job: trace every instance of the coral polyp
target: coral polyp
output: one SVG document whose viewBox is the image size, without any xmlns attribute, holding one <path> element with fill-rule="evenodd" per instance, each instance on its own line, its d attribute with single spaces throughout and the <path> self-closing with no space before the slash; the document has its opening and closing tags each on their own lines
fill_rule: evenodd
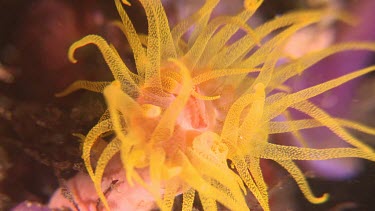
<svg viewBox="0 0 375 211">
<path fill-rule="evenodd" d="M 283 50 L 288 39 L 299 30 L 328 18 L 349 22 L 350 18 L 347 14 L 324 9 L 318 10 L 295 11 L 278 17 L 255 28 L 246 24 L 261 4 L 261 0 L 245 0 L 243 11 L 236 15 L 211 18 L 211 13 L 220 0 L 207 0 L 199 10 L 170 29 L 166 14 L 160 0 L 139 0 L 145 10 L 148 22 L 148 35 L 138 34 L 119 0 L 114 0 L 122 22 L 114 22 L 124 33 L 133 52 L 136 69 L 129 69 L 122 60 L 114 47 L 98 35 L 89 35 L 74 43 L 69 50 L 69 60 L 77 62 L 74 56 L 76 49 L 91 44 L 97 45 L 114 76 L 113 82 L 77 81 L 57 96 L 64 96 L 80 88 L 103 93 L 108 107 L 100 120 L 88 133 L 84 140 L 82 158 L 102 203 L 107 210 L 111 209 L 101 187 L 105 167 L 116 154 L 120 154 L 122 165 L 126 173 L 126 180 L 129 184 L 138 183 L 151 193 L 161 210 L 171 210 L 175 195 L 183 194 L 182 210 L 192 210 L 195 194 L 198 194 L 204 210 L 217 210 L 217 201 L 230 210 L 249 210 L 245 197 L 250 191 L 265 211 L 270 210 L 268 190 L 260 164 L 261 159 L 273 160 L 288 171 L 308 201 L 317 204 L 327 201 L 329 197 L 328 193 L 318 196 L 314 195 L 303 173 L 294 161 L 299 160 L 322 160 L 353 157 L 375 161 L 375 154 L 372 148 L 349 133 L 347 128 L 373 134 L 375 130 L 357 123 L 332 116 L 309 100 L 314 97 L 375 70 L 375 66 L 362 69 L 296 92 L 284 83 L 290 78 L 297 77 L 308 68 L 324 58 L 336 53 L 348 50 L 364 50 L 375 51 L 375 43 L 357 42 L 337 44 L 322 50 L 309 53 L 299 58 L 290 58 Z M 297 131 L 324 126 L 352 147 L 347 147 L 319 149 L 275 144 L 270 141 L 270 134 L 289 133 L 295 135 Z M 98 138 L 111 131 L 115 135 L 102 152 L 96 163 L 91 162 L 92 151 Z M 294 120 L 289 117 L 283 121 L 275 120 L 278 116 L 287 114 L 291 110 L 298 110 L 311 118 Z M 137 172 L 141 169 L 147 169 L 151 178 L 145 181 Z M 228 42 L 239 30 L 246 33 L 235 41 Z M 287 60 L 283 65 L 275 64 L 282 59 Z"/>
</svg>

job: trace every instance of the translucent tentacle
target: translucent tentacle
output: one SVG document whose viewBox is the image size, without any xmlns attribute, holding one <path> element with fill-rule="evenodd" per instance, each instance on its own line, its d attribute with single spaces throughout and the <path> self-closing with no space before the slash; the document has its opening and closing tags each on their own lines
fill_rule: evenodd
<svg viewBox="0 0 375 211">
<path fill-rule="evenodd" d="M 121 158 L 124 164 L 124 168 L 127 173 L 128 182 L 132 185 L 131 177 L 135 174 L 132 168 L 128 166 L 132 163 L 128 160 L 126 160 L 130 150 L 133 145 L 137 143 L 137 138 L 135 137 L 128 138 L 129 134 L 127 134 L 124 130 L 122 118 L 127 126 L 130 127 L 131 125 L 130 120 L 129 122 L 130 115 L 142 115 L 142 109 L 132 98 L 121 91 L 120 86 L 116 80 L 109 86 L 104 90 L 104 95 L 107 102 L 108 108 L 113 126 L 116 133 L 117 138 L 121 141 Z M 119 110 L 121 110 L 122 115 L 119 114 Z"/>
<path fill-rule="evenodd" d="M 243 148 L 244 154 L 251 156 L 251 146 L 249 146 L 249 142 L 254 142 L 252 141 L 261 142 L 267 142 L 268 139 L 267 132 L 264 132 L 266 137 L 259 137 L 258 131 L 262 125 L 261 122 L 262 119 L 265 100 L 265 86 L 262 84 L 258 84 L 254 86 L 255 90 L 254 95 L 254 99 L 249 110 L 244 119 L 239 129 L 240 139 L 240 147 Z M 261 195 L 263 200 L 264 200 L 264 204 L 268 204 L 268 189 L 266 184 L 263 178 L 262 172 L 260 166 L 260 162 L 259 158 L 251 157 L 248 164 L 248 168 Z M 261 129 L 267 131 L 266 127 Z M 264 136 L 262 132 L 262 136 Z"/>
<path fill-rule="evenodd" d="M 194 166 L 199 166 L 202 168 L 206 169 L 206 170 L 203 175 L 207 177 L 211 178 L 223 185 L 224 187 L 228 189 L 229 190 L 224 190 L 228 196 L 233 197 L 233 199 L 237 201 L 239 206 L 245 206 L 246 208 L 246 202 L 243 200 L 244 198 L 238 182 L 237 175 L 236 175 L 228 169 L 223 168 L 223 166 L 221 165 L 216 164 L 213 160 L 211 161 L 198 153 L 193 151 L 188 154 L 188 155 L 191 161 Z"/>
<path fill-rule="evenodd" d="M 319 10 L 307 10 L 293 11 L 288 13 L 281 16 L 277 16 L 272 20 L 267 22 L 256 28 L 256 33 L 260 34 L 261 38 L 272 32 L 283 27 L 287 26 L 301 23 L 306 21 L 306 17 L 311 20 L 321 20 L 330 16 L 347 23 L 352 23 L 354 18 L 350 15 L 346 13 L 341 11 L 339 12 L 335 11 L 318 9 Z"/>
<path fill-rule="evenodd" d="M 179 46 L 182 35 L 186 33 L 191 26 L 200 20 L 200 19 L 210 15 L 210 14 L 219 1 L 220 0 L 207 0 L 206 2 L 199 10 L 189 17 L 185 19 L 180 22 L 173 28 L 171 33 L 175 44 L 175 46 Z"/>
<path fill-rule="evenodd" d="M 132 148 L 137 144 L 134 142 L 139 142 L 139 141 L 135 135 L 131 133 L 129 133 L 122 137 L 118 139 L 121 141 L 121 145 L 120 156 L 122 161 L 123 167 L 126 173 L 126 178 L 128 183 L 132 186 L 134 185 L 134 180 L 150 191 L 150 193 L 154 195 L 156 199 L 159 195 L 155 195 L 155 192 L 153 192 L 153 188 L 151 191 L 149 184 L 148 186 L 139 176 L 135 168 L 136 164 L 138 160 L 141 156 L 144 156 L 143 151 L 137 150 L 139 151 L 134 152 L 134 149 L 132 152 Z M 160 200 L 156 200 L 157 204 Z"/>
<path fill-rule="evenodd" d="M 133 80 L 134 82 L 135 83 L 139 85 L 143 84 L 144 80 L 143 82 L 143 78 L 142 78 L 137 74 L 130 71 L 128 73 Z M 117 51 L 117 50 L 113 44 L 111 44 L 109 45 L 113 52 L 120 58 L 120 54 Z"/>
<path fill-rule="evenodd" d="M 226 42 L 241 28 L 237 25 L 225 25 L 215 34 L 212 37 L 207 44 L 207 46 L 202 54 L 201 58 L 197 66 L 199 68 L 207 66 L 209 67 L 216 68 L 223 68 L 219 66 L 212 66 L 213 63 L 210 62 L 213 57 L 216 57 L 216 55 L 221 49 L 225 47 Z M 244 25 L 248 19 L 253 15 L 253 13 L 248 11 L 244 11 L 235 16 L 235 17 L 242 21 Z M 254 38 L 251 34 L 249 35 L 250 41 L 248 42 L 256 43 L 256 39 L 255 41 Z M 259 37 L 259 41 L 261 40 Z M 225 57 L 220 57 L 223 58 Z"/>
<path fill-rule="evenodd" d="M 295 130 L 296 126 L 293 121 L 288 121 L 290 128 L 292 128 L 292 130 L 291 132 L 294 138 L 300 143 L 302 147 L 308 147 L 309 144 L 303 136 L 300 130 Z M 292 119 L 291 115 L 289 111 L 285 111 L 284 114 L 284 115 L 288 120 L 292 120 Z"/>
<path fill-rule="evenodd" d="M 269 52 L 273 52 L 274 48 L 284 44 L 287 40 L 292 35 L 297 31 L 307 26 L 320 21 L 322 19 L 313 17 L 309 17 L 304 21 L 300 23 L 291 26 L 277 35 L 272 38 L 272 39 L 265 43 L 251 56 L 237 64 L 236 67 L 243 68 L 252 68 L 264 62 L 269 55 Z M 277 57 L 277 59 L 279 58 L 281 57 Z M 261 82 L 265 84 L 267 83 Z"/>
<path fill-rule="evenodd" d="M 152 4 L 151 5 L 156 17 L 157 17 L 159 24 L 158 29 L 159 29 L 161 45 L 161 61 L 165 61 L 170 58 L 176 59 L 177 57 L 176 50 L 172 37 L 171 31 L 169 27 L 169 23 L 164 9 L 161 3 L 161 1 L 157 0 L 152 0 Z"/>
<path fill-rule="evenodd" d="M 248 35 L 243 36 L 245 37 L 239 39 L 229 46 L 225 47 L 220 51 L 210 57 L 206 58 L 210 60 L 209 65 L 213 68 L 225 68 L 230 66 L 237 60 L 242 61 L 239 58 L 243 56 L 252 49 L 255 45 L 254 38 Z M 323 15 L 327 13 L 320 10 L 316 11 L 304 11 L 292 12 L 265 23 L 255 29 L 255 31 L 261 41 L 266 35 L 272 32 L 283 27 L 302 22 L 306 21 L 306 17 L 313 19 L 321 19 Z M 216 47 L 208 45 L 207 48 Z M 214 43 L 215 37 L 210 42 Z M 222 58 L 226 58 L 224 62 Z M 207 57 L 202 56 L 203 59 Z M 218 34 L 222 31 L 221 30 Z"/>
<path fill-rule="evenodd" d="M 123 4 L 128 5 L 126 6 L 131 6 L 130 2 L 127 0 L 121 0 Z"/>
<path fill-rule="evenodd" d="M 339 118 L 334 119 L 342 126 L 345 127 L 359 131 L 370 135 L 375 135 L 375 129 L 374 127 L 370 127 L 356 122 L 344 119 Z"/>
<path fill-rule="evenodd" d="M 146 47 L 147 47 L 148 43 L 148 35 L 146 34 L 138 33 L 138 36 L 142 45 Z"/>
<path fill-rule="evenodd" d="M 244 95 L 243 95 L 233 103 L 228 112 L 224 122 L 223 128 L 221 133 L 221 137 L 225 140 L 229 140 L 232 144 L 236 145 L 239 134 L 238 128 L 239 128 L 241 114 L 244 109 L 254 100 L 254 95 L 252 94 L 246 94 Z"/>
<path fill-rule="evenodd" d="M 193 89 L 191 95 L 200 100 L 210 101 L 219 99 L 220 97 L 220 95 L 212 96 L 206 96 L 199 93 L 194 90 Z"/>
<path fill-rule="evenodd" d="M 273 73 L 276 63 L 281 57 L 283 53 L 278 46 L 283 45 L 287 40 L 290 36 L 298 30 L 320 20 L 309 19 L 304 22 L 299 24 L 293 25 L 277 35 L 269 41 L 261 46 L 253 55 L 244 60 L 239 62 L 239 64 L 235 67 L 242 68 L 254 68 L 258 66 L 263 64 L 260 73 L 256 78 L 254 82 L 245 92 L 251 92 L 253 89 L 253 85 L 260 83 L 265 84 L 263 85 L 268 86 L 272 78 Z M 243 77 L 238 77 L 234 83 L 240 83 L 246 75 L 241 76 Z"/>
<path fill-rule="evenodd" d="M 182 206 L 182 210 L 192 210 L 193 208 L 193 204 L 195 196 L 195 190 L 192 188 L 190 188 L 190 189 L 183 193 L 183 199 Z"/>
<path fill-rule="evenodd" d="M 161 187 L 162 177 L 162 173 L 166 156 L 166 155 L 165 151 L 161 148 L 152 148 L 154 149 L 150 152 L 150 160 L 149 169 L 151 181 L 152 185 L 151 184 L 151 189 L 153 189 L 153 192 L 157 193 L 160 191 Z M 155 200 L 159 201 L 161 198 L 160 193 L 157 198 Z"/>
<path fill-rule="evenodd" d="M 295 61 L 293 61 L 289 64 L 283 67 L 276 69 L 272 81 L 273 85 L 283 84 L 286 80 L 298 74 L 300 74 L 305 70 L 319 61 L 331 55 L 341 52 L 351 50 L 364 50 L 375 51 L 375 44 L 368 42 L 352 42 L 346 43 L 337 44 L 317 52 L 313 52 L 303 56 Z"/>
<path fill-rule="evenodd" d="M 104 120 L 95 125 L 89 132 L 84 140 L 83 145 L 83 149 L 82 158 L 84 162 L 88 172 L 91 178 L 94 179 L 94 174 L 93 169 L 91 163 L 91 150 L 99 136 L 109 131 L 113 130 L 113 126 L 110 120 Z"/>
<path fill-rule="evenodd" d="M 206 16 L 201 18 L 195 23 L 193 32 L 191 32 L 191 34 L 188 39 L 187 46 L 190 49 L 194 44 L 197 38 L 206 27 L 210 19 L 210 11 Z"/>
<path fill-rule="evenodd" d="M 360 149 L 354 148 L 334 148 L 322 149 L 304 148 L 292 146 L 286 146 L 267 143 L 263 151 L 256 155 L 262 157 L 260 158 L 275 160 L 276 162 L 280 160 L 326 160 L 340 158 L 360 158 L 369 160 L 375 162 L 375 153 L 367 152 Z"/>
<path fill-rule="evenodd" d="M 146 53 L 143 47 L 135 29 L 130 19 L 119 1 L 120 0 L 115 0 L 116 7 L 121 18 L 122 22 L 122 24 L 116 24 L 123 32 L 126 37 L 133 52 L 137 68 L 138 74 L 143 77 L 146 70 L 145 71 L 145 66 L 144 64 L 147 59 L 146 57 Z"/>
<path fill-rule="evenodd" d="M 165 61 L 169 58 L 176 58 L 177 56 L 175 48 L 169 26 L 167 17 L 160 1 L 156 0 L 139 0 L 145 9 L 148 22 L 148 41 L 147 56 L 150 60 L 150 66 L 153 70 L 153 76 L 160 77 L 160 73 L 158 73 L 160 66 L 160 61 Z M 153 86 L 156 87 L 160 87 L 157 80 Z"/>
<path fill-rule="evenodd" d="M 62 91 L 58 93 L 55 94 L 56 97 L 63 97 L 80 89 L 84 89 L 95 92 L 103 92 L 104 88 L 110 84 L 112 82 L 94 82 L 83 80 L 79 80 L 74 82 Z"/>
<path fill-rule="evenodd" d="M 175 90 L 178 88 L 179 84 L 176 80 L 170 77 L 166 76 L 162 78 L 162 80 L 163 90 L 168 93 L 173 93 L 174 95 L 177 91 Z"/>
<path fill-rule="evenodd" d="M 367 145 L 363 143 L 351 135 L 335 121 L 328 114 L 318 107 L 307 101 L 304 101 L 297 104 L 293 105 L 292 106 L 292 107 L 306 114 L 319 121 L 326 127 L 327 127 L 334 133 L 348 143 L 361 149 L 368 152 L 373 152 L 373 151 L 370 146 Z"/>
<path fill-rule="evenodd" d="M 204 195 L 215 195 L 216 199 L 221 203 L 228 208 L 232 210 L 244 210 L 248 208 L 242 208 L 244 207 L 239 208 L 234 200 L 222 192 L 213 187 L 206 181 L 202 178 L 198 172 L 194 167 L 189 161 L 182 151 L 178 151 L 178 155 L 180 156 L 182 168 L 182 172 L 180 175 L 181 179 L 182 179 L 189 185 L 200 193 Z"/>
<path fill-rule="evenodd" d="M 173 180 L 167 183 L 165 192 L 163 198 L 163 205 L 162 210 L 172 210 L 174 202 L 174 199 L 175 197 L 178 193 L 178 188 L 179 188 L 176 181 Z"/>
<path fill-rule="evenodd" d="M 301 120 L 294 120 L 279 122 L 269 122 L 270 134 L 283 133 L 298 131 L 305 129 L 320 127 L 324 126 L 322 123 L 315 119 L 305 119 Z M 370 127 L 359 123 L 344 119 L 336 118 L 332 118 L 334 122 L 335 121 L 342 127 L 343 127 L 356 130 L 370 135 L 375 135 L 375 128 Z"/>
<path fill-rule="evenodd" d="M 245 68 L 229 68 L 225 69 L 218 69 L 210 71 L 205 72 L 194 77 L 193 80 L 194 85 L 198 85 L 209 80 L 210 80 L 226 76 L 238 75 L 242 74 L 246 74 L 255 72 L 259 72 L 261 70 L 258 68 L 253 69 Z"/>
<path fill-rule="evenodd" d="M 255 85 L 254 100 L 253 100 L 250 108 L 243 121 L 239 131 L 240 135 L 244 140 L 251 141 L 255 136 L 259 129 L 262 125 L 262 121 L 263 113 L 265 102 L 265 87 L 262 83 Z M 263 130 L 265 130 L 264 127 Z"/>
<path fill-rule="evenodd" d="M 160 1 L 156 0 L 154 0 L 154 5 L 156 5 L 157 16 L 160 20 L 161 26 L 159 29 L 161 34 L 162 48 L 163 49 L 162 56 L 162 61 L 164 61 L 170 58 L 176 59 L 177 57 L 176 48 L 173 41 L 171 30 L 169 26 L 169 22 L 167 16 L 163 7 Z"/>
<path fill-rule="evenodd" d="M 359 77 L 375 70 L 375 66 L 372 66 L 359 70 L 353 72 L 337 78 L 305 89 L 291 94 L 286 95 L 286 96 L 265 108 L 265 121 L 268 121 L 280 114 L 286 109 L 292 105 L 313 97 L 336 87 L 355 78 Z"/>
<path fill-rule="evenodd" d="M 296 182 L 299 187 L 299 188 L 309 202 L 315 204 L 320 204 L 326 202 L 329 198 L 329 194 L 325 193 L 321 196 L 317 197 L 313 194 L 311 189 L 303 173 L 302 172 L 293 161 L 289 160 L 279 160 L 276 162 L 286 169 Z"/>
<path fill-rule="evenodd" d="M 115 0 L 115 4 L 119 14 L 122 21 L 122 24 L 118 24 L 117 26 L 121 29 L 126 37 L 133 52 L 138 73 L 143 79 L 145 76 L 146 67 L 145 65 L 147 62 L 146 52 L 144 48 L 142 46 L 141 42 L 133 25 L 130 19 L 125 11 L 122 6 L 119 0 Z"/>
<path fill-rule="evenodd" d="M 147 18 L 148 24 L 148 35 L 147 54 L 148 62 L 146 66 L 147 71 L 145 73 L 145 87 L 152 87 L 156 89 L 162 90 L 160 75 L 160 64 L 162 52 L 161 51 L 161 36 L 159 29 L 160 25 L 160 21 L 157 15 L 153 6 L 154 1 L 144 0 L 140 0 L 140 2 L 143 6 L 145 10 Z"/>
<path fill-rule="evenodd" d="M 83 46 L 90 44 L 94 44 L 98 47 L 102 54 L 112 73 L 116 80 L 120 81 L 123 89 L 129 94 L 133 96 L 137 96 L 139 92 L 137 84 L 133 80 L 129 73 L 129 70 L 118 55 L 118 54 L 114 52 L 105 40 L 101 37 L 97 35 L 87 35 L 87 36 L 76 42 L 71 45 L 68 52 L 68 57 L 71 62 L 75 63 L 78 61 L 74 57 L 75 50 Z"/>
<path fill-rule="evenodd" d="M 248 168 L 252 176 L 254 181 L 258 188 L 259 192 L 260 193 L 265 204 L 269 204 L 268 187 L 264 179 L 261 168 L 260 163 L 260 159 L 258 158 L 251 157 L 248 166 Z"/>
<path fill-rule="evenodd" d="M 268 202 L 267 204 L 268 198 L 263 198 L 266 196 L 261 192 L 251 176 L 248 170 L 248 166 L 242 156 L 238 155 L 234 156 L 236 157 L 231 158 L 231 160 L 241 178 L 246 185 L 250 190 L 250 191 L 255 197 L 259 202 L 264 211 L 270 211 L 270 208 Z M 266 197 L 268 197 L 267 193 Z"/>
<path fill-rule="evenodd" d="M 121 147 L 121 143 L 118 139 L 114 139 L 109 143 L 103 151 L 97 163 L 97 165 L 95 171 L 95 176 L 93 180 L 96 191 L 98 194 L 100 199 L 104 206 L 107 210 L 110 210 L 109 206 L 101 187 L 102 180 L 105 168 L 114 155 L 120 151 Z"/>
<path fill-rule="evenodd" d="M 157 126 L 152 134 L 152 143 L 154 143 L 167 140 L 172 134 L 174 130 L 174 126 L 178 116 L 181 112 L 185 105 L 191 93 L 192 89 L 192 80 L 190 76 L 189 71 L 181 62 L 173 59 L 170 60 L 176 65 L 177 65 L 181 72 L 182 78 L 182 87 L 177 97 L 170 105 L 165 111 Z"/>
<path fill-rule="evenodd" d="M 277 62 L 281 56 L 283 52 L 275 46 L 283 46 L 287 39 L 298 30 L 308 25 L 313 23 L 318 20 L 310 20 L 300 24 L 294 25 L 282 32 L 273 39 L 267 43 L 257 51 L 253 54 L 259 54 L 259 56 L 264 54 L 264 60 L 260 60 L 265 62 L 258 76 L 254 81 L 253 85 L 260 83 L 267 87 L 272 79 L 273 73 Z M 242 65 L 247 64 L 245 66 L 253 64 L 259 65 L 259 59 L 255 57 L 257 61 L 253 61 L 252 57 L 249 57 L 249 59 L 245 60 Z M 250 86 L 246 92 L 251 92 L 254 86 Z"/>
<path fill-rule="evenodd" d="M 144 112 L 143 111 L 140 105 L 132 98 L 121 90 L 118 81 L 114 81 L 110 86 L 107 86 L 103 93 L 107 101 L 108 109 L 110 111 L 111 117 L 112 119 L 112 114 L 110 109 L 108 108 L 113 108 L 113 111 L 120 111 L 122 114 L 121 118 L 122 117 L 125 121 L 126 124 L 130 124 L 127 126 L 131 126 L 130 123 L 130 119 L 129 119 L 131 115 L 141 114 Z M 116 131 L 121 129 L 121 123 L 118 128 L 117 127 Z M 118 120 L 119 124 L 122 121 Z"/>
<path fill-rule="evenodd" d="M 216 201 L 209 197 L 204 195 L 205 194 L 202 194 L 198 193 L 201 201 L 202 205 L 204 211 L 217 211 L 217 206 Z"/>
<path fill-rule="evenodd" d="M 231 17 L 219 17 L 211 21 L 204 31 L 199 36 L 194 44 L 184 57 L 183 60 L 187 62 L 189 65 L 189 69 L 193 69 L 200 58 L 208 42 L 211 38 L 215 31 L 222 25 L 229 24 L 236 25 L 240 27 L 244 30 L 251 36 L 253 37 L 256 43 L 259 43 L 259 40 L 253 29 L 248 26 L 248 25 L 243 23 L 239 18 Z"/>
<path fill-rule="evenodd" d="M 252 12 L 252 13 L 256 11 L 263 2 L 263 0 L 244 0 L 244 8 L 248 11 Z"/>
<path fill-rule="evenodd" d="M 99 122 L 110 119 L 110 114 L 108 109 L 107 108 L 100 118 L 98 122 Z"/>
</svg>

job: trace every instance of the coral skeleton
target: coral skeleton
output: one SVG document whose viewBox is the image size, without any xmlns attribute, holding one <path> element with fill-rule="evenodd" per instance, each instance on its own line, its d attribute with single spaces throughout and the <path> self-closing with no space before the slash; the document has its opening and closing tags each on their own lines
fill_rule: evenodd
<svg viewBox="0 0 375 211">
<path fill-rule="evenodd" d="M 338 43 L 324 49 L 307 53 L 298 58 L 291 57 L 283 50 L 290 37 L 299 30 L 329 18 L 350 23 L 353 18 L 344 12 L 324 9 L 293 11 L 280 16 L 254 28 L 247 23 L 264 1 L 260 0 L 244 0 L 244 10 L 236 15 L 211 18 L 211 14 L 220 0 L 207 0 L 200 9 L 171 28 L 160 0 L 139 0 L 145 11 L 148 23 L 148 34 L 138 34 L 123 7 L 132 5 L 127 1 L 114 0 L 122 21 L 113 22 L 124 34 L 133 52 L 136 69 L 129 69 L 113 46 L 99 35 L 88 35 L 72 45 L 67 53 L 71 62 L 76 63 L 75 53 L 77 49 L 92 44 L 97 46 L 113 74 L 114 81 L 93 82 L 80 80 L 75 82 L 56 96 L 61 97 L 80 89 L 103 93 L 108 107 L 99 121 L 84 138 L 82 158 L 104 208 L 110 211 L 111 207 L 103 193 L 102 180 L 107 165 L 114 156 L 119 154 L 125 174 L 124 179 L 127 183 L 140 185 L 151 193 L 161 210 L 171 210 L 176 195 L 183 194 L 182 210 L 192 210 L 194 198 L 197 193 L 204 210 L 217 210 L 218 202 L 230 210 L 249 210 L 245 195 L 252 193 L 264 211 L 270 210 L 268 190 L 260 164 L 262 159 L 272 160 L 287 170 L 308 201 L 317 204 L 327 201 L 330 194 L 317 195 L 313 193 L 303 172 L 295 162 L 301 160 L 322 160 L 344 158 L 359 158 L 375 161 L 375 154 L 372 148 L 352 135 L 348 129 L 375 135 L 374 129 L 352 121 L 332 116 L 318 106 L 312 103 L 310 99 L 375 70 L 375 66 L 364 68 L 301 90 L 295 91 L 285 83 L 288 79 L 298 77 L 307 69 L 328 56 L 348 50 L 360 50 L 375 51 L 375 43 L 367 42 Z M 351 147 L 312 149 L 306 144 L 299 146 L 289 146 L 273 143 L 269 135 L 287 133 L 303 143 L 303 139 L 298 135 L 304 129 L 326 127 Z M 99 137 L 112 132 L 113 136 L 95 163 L 91 157 Z M 288 113 L 293 110 L 306 114 L 305 119 L 293 119 Z M 147 182 L 138 174 L 141 169 L 149 172 L 150 178 Z M 230 39 L 239 32 L 244 35 L 234 41 Z M 281 121 L 275 118 L 281 115 L 288 117 Z M 285 62 L 278 64 L 282 58 Z"/>
</svg>

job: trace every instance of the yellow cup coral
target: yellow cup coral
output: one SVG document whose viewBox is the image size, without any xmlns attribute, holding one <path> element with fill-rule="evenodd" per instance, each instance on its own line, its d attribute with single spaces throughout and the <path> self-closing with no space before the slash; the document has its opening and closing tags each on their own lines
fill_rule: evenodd
<svg viewBox="0 0 375 211">
<path fill-rule="evenodd" d="M 291 59 L 283 65 L 275 65 L 282 58 L 287 58 L 283 51 L 284 46 L 290 36 L 300 29 L 329 17 L 345 21 L 351 20 L 346 14 L 327 10 L 314 10 L 290 12 L 253 29 L 247 23 L 262 2 L 261 0 L 244 0 L 245 10 L 234 16 L 224 16 L 210 19 L 211 13 L 220 0 L 207 0 L 197 12 L 180 22 L 171 31 L 164 10 L 159 0 L 139 0 L 145 10 L 148 21 L 148 35 L 138 34 L 119 0 L 114 0 L 122 21 L 113 23 L 123 31 L 133 52 L 136 66 L 136 70 L 129 70 L 113 47 L 98 35 L 89 35 L 74 43 L 69 50 L 69 59 L 75 63 L 74 53 L 76 49 L 94 43 L 100 50 L 114 77 L 114 82 L 99 82 L 77 81 L 57 96 L 63 96 L 81 88 L 104 93 L 108 109 L 98 123 L 90 131 L 84 139 L 82 157 L 99 196 L 106 209 L 110 209 L 101 187 L 101 182 L 106 165 L 115 154 L 120 154 L 128 183 L 139 183 L 151 193 L 162 210 L 171 210 L 174 197 L 178 194 L 183 193 L 183 210 L 191 210 L 196 191 L 205 210 L 216 210 L 218 202 L 231 210 L 249 210 L 245 198 L 248 190 L 255 196 L 264 210 L 270 210 L 267 188 L 260 165 L 260 159 L 269 159 L 278 163 L 289 172 L 307 199 L 312 203 L 322 203 L 328 199 L 328 194 L 317 197 L 312 192 L 303 173 L 293 161 L 298 160 L 322 160 L 338 158 L 355 157 L 375 161 L 375 153 L 371 148 L 348 133 L 347 128 L 374 134 L 374 129 L 346 120 L 333 117 L 309 101 L 309 99 L 374 70 L 375 66 L 368 67 L 320 84 L 295 92 L 285 85 L 285 81 L 300 74 L 309 67 L 328 56 L 346 50 L 375 50 L 375 43 L 359 42 L 338 44 L 323 50 L 309 53 L 297 59 Z M 353 147 L 341 148 L 317 149 L 273 144 L 269 140 L 269 135 L 280 133 L 294 133 L 299 130 L 317 127 L 326 127 Z M 103 151 L 94 168 L 91 162 L 91 152 L 96 141 L 101 135 L 113 131 L 115 136 Z M 291 108 L 306 114 L 312 118 L 298 120 L 274 121 L 275 117 L 286 113 Z M 147 167 L 151 181 L 145 182 L 136 171 Z M 240 29 L 247 34 L 228 45 L 228 41 Z M 194 29 L 186 41 L 182 38 L 190 28 Z M 275 34 L 266 41 L 264 37 Z"/>
</svg>

